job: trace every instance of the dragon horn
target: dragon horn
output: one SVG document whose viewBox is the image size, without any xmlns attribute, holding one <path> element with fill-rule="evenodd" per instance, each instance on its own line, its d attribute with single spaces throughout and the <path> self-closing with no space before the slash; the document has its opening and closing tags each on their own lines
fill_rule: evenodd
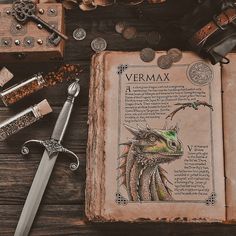
<svg viewBox="0 0 236 236">
<path fill-rule="evenodd" d="M 142 129 L 139 125 L 140 124 L 137 124 L 137 128 L 140 132 Z"/>
<path fill-rule="evenodd" d="M 147 130 L 151 130 L 150 126 L 147 124 L 146 125 Z"/>
<path fill-rule="evenodd" d="M 126 124 L 124 124 L 124 127 L 130 132 L 136 136 L 138 135 L 139 131 L 136 129 Z"/>
<path fill-rule="evenodd" d="M 179 130 L 179 128 L 178 123 L 176 123 L 175 127 L 172 129 L 176 131 L 177 134 Z"/>
<path fill-rule="evenodd" d="M 166 119 L 164 125 L 163 130 L 167 130 L 167 121 Z"/>
</svg>

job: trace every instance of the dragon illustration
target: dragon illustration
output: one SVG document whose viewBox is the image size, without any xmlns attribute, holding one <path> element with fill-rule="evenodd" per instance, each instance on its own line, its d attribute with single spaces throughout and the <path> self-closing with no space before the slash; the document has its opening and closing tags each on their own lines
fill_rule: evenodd
<svg viewBox="0 0 236 236">
<path fill-rule="evenodd" d="M 167 181 L 169 182 L 165 175 L 167 173 L 160 165 L 164 163 L 170 163 L 170 162 L 180 158 L 183 154 L 183 148 L 181 143 L 177 136 L 178 128 L 176 127 L 168 129 L 164 129 L 160 130 L 152 129 L 148 126 L 144 128 L 139 127 L 136 129 L 128 125 L 124 125 L 129 132 L 135 137 L 128 142 L 119 145 L 126 145 L 123 154 L 119 157 L 120 163 L 118 180 L 120 180 L 121 185 L 125 186 L 130 201 L 149 201 L 168 200 L 172 200 L 171 191 L 167 185 Z"/>
<path fill-rule="evenodd" d="M 197 100 L 197 101 L 190 103 L 179 103 L 173 104 L 178 106 L 179 106 L 179 107 L 169 114 L 166 118 L 166 119 L 169 118 L 172 120 L 174 116 L 178 111 L 183 110 L 187 107 L 192 108 L 196 110 L 198 110 L 198 107 L 201 106 L 205 106 L 209 107 L 212 111 L 213 110 L 213 106 L 204 101 L 201 101 Z"/>
</svg>

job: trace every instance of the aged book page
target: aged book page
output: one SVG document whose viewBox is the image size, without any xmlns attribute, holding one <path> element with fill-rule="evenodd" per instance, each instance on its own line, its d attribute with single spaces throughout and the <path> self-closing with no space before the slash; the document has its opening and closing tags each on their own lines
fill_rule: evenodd
<svg viewBox="0 0 236 236">
<path fill-rule="evenodd" d="M 87 205 L 87 216 L 91 219 L 118 221 L 154 220 L 181 221 L 225 221 L 225 196 L 222 127 L 221 80 L 221 70 L 219 65 L 212 66 L 191 53 L 185 53 L 183 59 L 167 70 L 160 69 L 156 64 L 156 60 L 151 63 L 145 63 L 140 60 L 138 53 L 104 52 L 93 59 L 93 83 L 99 83 L 98 88 L 103 87 L 105 92 L 98 99 L 104 100 L 102 110 L 104 114 L 103 119 L 103 131 L 98 135 L 95 126 L 91 134 L 104 139 L 103 153 L 96 155 L 90 142 L 91 149 L 88 156 L 89 161 L 87 175 L 92 174 L 93 178 L 90 182 L 90 187 L 86 192 L 89 199 Z M 97 115 L 98 104 L 94 101 L 90 106 L 90 125 L 93 121 L 93 117 Z M 96 193 L 91 193 L 92 187 L 96 182 Z M 158 52 L 156 58 L 163 54 Z M 99 73 L 98 77 L 94 73 Z"/>
<path fill-rule="evenodd" d="M 236 166 L 236 160 L 235 156 L 236 152 L 236 131 L 235 126 L 236 122 L 236 101 L 235 97 L 236 91 L 236 64 L 235 66 L 236 55 L 232 53 L 227 56 L 231 62 L 228 64 L 223 66 L 222 70 L 223 76 L 223 92 L 224 90 L 223 97 L 223 109 L 224 131 L 224 137 L 225 159 L 225 164 L 226 186 L 226 194 L 227 216 L 228 221 L 236 220 L 236 174 L 235 170 Z"/>
</svg>

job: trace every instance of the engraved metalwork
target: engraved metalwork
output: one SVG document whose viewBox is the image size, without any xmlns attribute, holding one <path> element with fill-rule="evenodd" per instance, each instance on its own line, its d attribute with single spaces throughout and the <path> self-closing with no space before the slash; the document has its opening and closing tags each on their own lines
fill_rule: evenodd
<svg viewBox="0 0 236 236">
<path fill-rule="evenodd" d="M 209 84 L 212 80 L 214 76 L 213 70 L 210 65 L 206 63 L 203 61 L 198 61 L 189 65 L 189 66 L 187 70 L 187 76 L 189 80 L 190 81 L 194 84 L 200 86 L 204 86 Z"/>
<path fill-rule="evenodd" d="M 9 37 L 3 37 L 1 40 L 1 46 L 6 47 L 11 47 L 12 45 L 12 39 Z"/>
<path fill-rule="evenodd" d="M 30 151 L 26 145 L 30 143 L 36 143 L 44 146 L 45 150 L 40 163 L 36 174 L 29 192 L 25 203 L 18 223 L 15 232 L 14 236 L 24 235 L 28 235 L 39 206 L 44 192 L 45 190 L 59 153 L 62 151 L 71 155 L 76 158 L 77 163 L 73 163 L 69 166 L 72 170 L 76 170 L 79 165 L 79 160 L 77 156 L 69 150 L 65 149 L 61 146 L 61 142 L 64 136 L 66 129 L 68 125 L 70 116 L 72 111 L 75 98 L 78 96 L 80 90 L 79 81 L 77 80 L 69 86 L 67 99 L 59 115 L 52 134 L 50 140 L 43 141 L 35 140 L 30 140 L 23 145 L 22 153 L 25 155 Z"/>
<path fill-rule="evenodd" d="M 30 48 L 34 47 L 35 41 L 36 40 L 32 37 L 25 37 L 23 43 L 24 47 L 26 47 Z"/>
<path fill-rule="evenodd" d="M 27 26 L 25 25 L 19 24 L 17 21 L 13 20 L 10 27 L 10 33 L 14 36 L 21 36 L 26 35 L 27 31 Z"/>
<path fill-rule="evenodd" d="M 40 46 L 41 45 L 43 44 L 43 40 L 42 39 L 38 39 L 37 42 Z"/>
<path fill-rule="evenodd" d="M 13 5 L 12 10 L 13 8 L 12 14 L 15 18 L 17 21 L 22 22 L 26 22 L 29 16 L 33 15 L 36 11 L 36 4 L 30 0 L 17 0 L 13 2 Z"/>
<path fill-rule="evenodd" d="M 16 26 L 17 31 L 18 30 L 22 29 L 22 25 L 18 24 Z"/>
<path fill-rule="evenodd" d="M 3 10 L 3 16 L 6 17 L 11 17 L 11 10 L 13 10 L 9 7 L 8 7 L 4 9 Z"/>
<path fill-rule="evenodd" d="M 47 39 L 47 46 L 56 46 L 60 43 L 61 39 L 61 37 L 60 36 L 53 33 L 53 34 L 50 35 Z"/>
<path fill-rule="evenodd" d="M 16 46 L 19 46 L 21 43 L 22 42 L 18 39 L 17 38 L 14 42 Z"/>
<path fill-rule="evenodd" d="M 48 8 L 47 11 L 47 15 L 51 17 L 54 17 L 58 15 L 58 11 L 57 8 Z"/>
<path fill-rule="evenodd" d="M 127 69 L 128 69 L 128 65 L 126 64 L 124 65 L 122 64 L 118 66 L 117 70 L 117 74 L 120 75 Z"/>
<path fill-rule="evenodd" d="M 30 150 L 29 151 L 28 145 L 31 144 L 38 144 L 42 146 L 47 150 L 49 157 L 50 157 L 55 153 L 65 153 L 70 155 L 76 159 L 76 162 L 70 164 L 70 169 L 73 171 L 77 170 L 79 166 L 79 159 L 77 155 L 69 150 L 63 147 L 57 140 L 51 139 L 49 140 L 42 141 L 38 140 L 30 140 L 24 143 L 22 147 L 21 152 L 24 155 L 28 155 Z"/>
<path fill-rule="evenodd" d="M 37 11 L 42 15 L 43 15 L 45 11 L 43 11 L 45 10 L 41 8 Z"/>
<path fill-rule="evenodd" d="M 38 29 L 42 29 L 44 27 L 40 24 L 37 24 Z"/>
<path fill-rule="evenodd" d="M 66 35 L 54 28 L 49 24 L 36 15 L 36 3 L 30 0 L 15 0 L 13 4 L 13 10 L 12 14 L 18 22 L 25 23 L 29 20 L 33 20 L 34 22 L 42 24 L 44 28 L 48 30 L 50 32 L 52 32 L 58 35 L 62 38 L 66 40 L 69 38 Z M 52 14 L 57 14 L 57 13 L 56 9 L 55 12 Z"/>
</svg>

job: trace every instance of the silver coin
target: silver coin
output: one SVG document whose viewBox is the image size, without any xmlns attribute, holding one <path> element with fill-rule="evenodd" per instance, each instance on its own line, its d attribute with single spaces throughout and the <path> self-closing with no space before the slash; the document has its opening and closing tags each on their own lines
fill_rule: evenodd
<svg viewBox="0 0 236 236">
<path fill-rule="evenodd" d="M 179 49 L 175 48 L 171 48 L 173 49 L 168 50 L 167 54 L 171 57 L 173 62 L 179 62 L 182 58 L 182 53 Z"/>
<path fill-rule="evenodd" d="M 155 51 L 153 49 L 149 48 L 145 48 L 141 50 L 140 55 L 141 60 L 145 62 L 150 62 L 154 60 L 155 56 Z"/>
<path fill-rule="evenodd" d="M 115 31 L 120 34 L 125 30 L 127 24 L 124 22 L 118 22 L 115 26 Z"/>
<path fill-rule="evenodd" d="M 86 38 L 86 31 L 82 28 L 78 28 L 74 30 L 73 33 L 73 38 L 76 40 L 80 41 Z"/>
<path fill-rule="evenodd" d="M 159 57 L 157 61 L 158 66 L 162 69 L 169 69 L 171 67 L 173 63 L 172 59 L 170 55 L 163 55 Z"/>
<path fill-rule="evenodd" d="M 95 38 L 91 43 L 91 48 L 96 52 L 100 52 L 106 50 L 107 46 L 107 43 L 105 39 L 101 38 Z"/>
</svg>

